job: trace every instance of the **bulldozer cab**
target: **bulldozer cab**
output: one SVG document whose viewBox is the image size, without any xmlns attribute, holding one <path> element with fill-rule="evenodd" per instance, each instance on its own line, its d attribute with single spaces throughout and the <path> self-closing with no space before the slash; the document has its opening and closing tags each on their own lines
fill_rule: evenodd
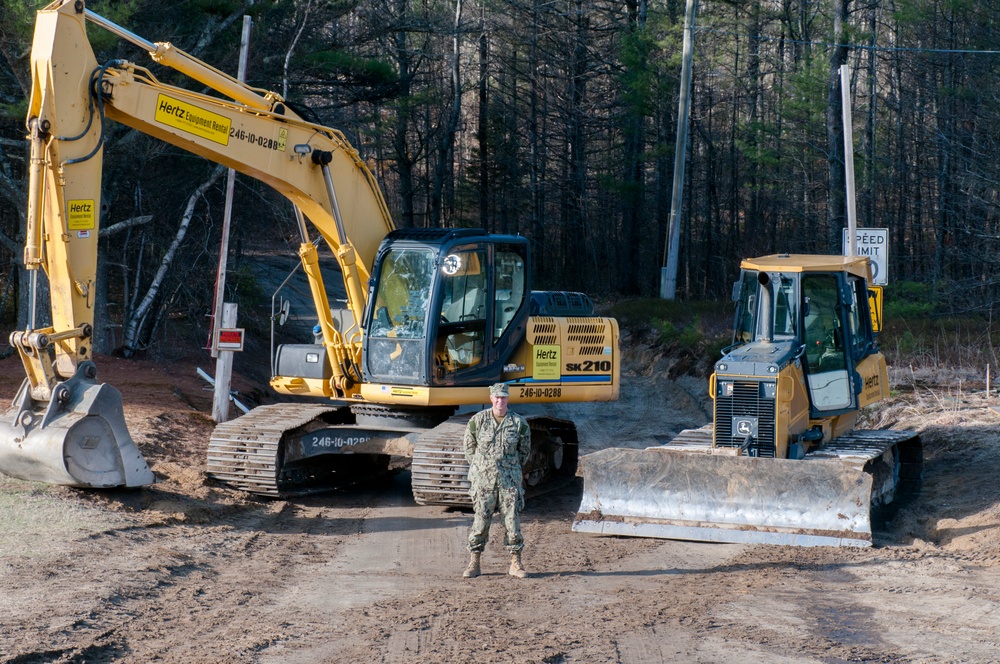
<svg viewBox="0 0 1000 664">
<path fill-rule="evenodd" d="M 527 275 L 528 248 L 525 238 L 487 234 L 475 229 L 409 229 L 392 232 L 383 242 L 376 257 L 365 316 L 367 329 L 363 354 L 363 375 L 368 382 L 428 386 L 487 384 L 500 379 L 502 367 L 524 332 L 528 316 L 530 287 Z"/>
<path fill-rule="evenodd" d="M 746 344 L 792 342 L 806 378 L 812 419 L 854 410 L 858 407 L 857 394 L 860 390 L 856 376 L 856 366 L 876 351 L 866 279 L 834 265 L 815 265 L 801 264 L 780 270 L 744 268 L 734 290 L 737 307 L 734 329 L 734 348 Z"/>
</svg>

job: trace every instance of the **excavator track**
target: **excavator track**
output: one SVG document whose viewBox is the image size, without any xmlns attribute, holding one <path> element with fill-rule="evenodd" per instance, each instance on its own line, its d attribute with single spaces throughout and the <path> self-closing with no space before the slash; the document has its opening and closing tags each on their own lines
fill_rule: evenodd
<svg viewBox="0 0 1000 664">
<path fill-rule="evenodd" d="M 293 488 L 282 476 L 282 439 L 285 434 L 337 409 L 328 405 L 282 403 L 257 407 L 244 416 L 219 425 L 213 432 L 209 442 L 207 472 L 209 476 L 233 487 L 253 494 L 278 498 L 288 494 Z"/>
<path fill-rule="evenodd" d="M 338 431 L 356 431 L 363 438 L 379 428 L 357 428 L 346 408 L 324 405 L 284 403 L 258 407 L 246 415 L 216 427 L 209 441 L 207 475 L 236 489 L 262 496 L 280 498 L 327 490 L 335 485 L 352 484 L 386 469 L 378 464 L 390 460 L 387 454 L 338 454 L 292 461 L 285 448 L 307 432 L 326 432 L 321 427 L 331 426 Z M 419 504 L 471 508 L 468 475 L 469 467 L 464 457 L 463 444 L 465 430 L 471 414 L 452 417 L 420 434 L 412 446 L 411 480 L 414 499 Z M 528 418 L 532 434 L 532 452 L 523 472 L 528 496 L 550 487 L 553 478 L 574 476 L 578 459 L 576 430 L 571 422 L 545 417 Z M 379 411 L 369 417 L 368 425 L 396 424 Z M 382 428 L 388 436 L 400 436 L 418 429 Z M 336 482 L 337 471 L 346 481 Z"/>
<path fill-rule="evenodd" d="M 469 495 L 468 464 L 465 459 L 463 447 L 465 430 L 471 414 L 453 417 L 424 434 L 415 443 L 411 471 L 411 484 L 415 501 L 422 505 L 439 505 L 471 509 L 472 503 Z M 554 487 L 558 478 L 571 478 L 575 475 L 578 459 L 578 443 L 575 427 L 572 422 L 546 417 L 529 417 L 528 422 L 531 429 L 532 452 L 523 472 L 527 498 Z"/>
<path fill-rule="evenodd" d="M 421 505 L 438 505 L 471 508 L 472 502 L 469 494 L 470 484 L 468 478 L 469 466 L 464 456 L 463 446 L 464 434 L 470 415 L 455 416 L 420 436 L 414 446 L 411 468 L 411 484 L 414 500 Z"/>
</svg>

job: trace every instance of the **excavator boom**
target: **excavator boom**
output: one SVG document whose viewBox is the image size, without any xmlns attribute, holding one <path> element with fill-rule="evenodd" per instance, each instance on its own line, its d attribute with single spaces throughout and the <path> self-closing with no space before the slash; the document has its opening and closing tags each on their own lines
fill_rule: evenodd
<svg viewBox="0 0 1000 664">
<path fill-rule="evenodd" d="M 84 1 L 59 1 L 38 11 L 31 57 L 32 85 L 27 124 L 31 146 L 27 224 L 24 261 L 33 278 L 41 268 L 50 281 L 52 326 L 37 329 L 33 297 L 29 329 L 11 334 L 11 342 L 23 361 L 27 377 L 12 406 L 0 419 L 0 471 L 19 478 L 79 486 L 139 486 L 153 482 L 153 476 L 125 428 L 120 395 L 113 387 L 99 384 L 91 357 L 105 121 L 112 119 L 261 180 L 288 198 L 300 210 L 301 258 L 309 277 L 318 318 L 332 361 L 334 379 L 326 391 L 349 395 L 361 354 L 360 339 L 346 339 L 335 327 L 313 244 L 303 222 L 307 217 L 333 250 L 345 279 L 349 308 L 357 321 L 363 315 L 369 266 L 380 241 L 393 227 L 379 188 L 361 158 L 340 133 L 302 120 L 275 94 L 250 88 L 166 43 L 147 42 L 86 9 Z M 88 20 L 146 49 L 154 60 L 180 71 L 227 98 L 219 98 L 160 83 L 147 69 L 122 60 L 98 64 L 86 36 Z"/>
</svg>

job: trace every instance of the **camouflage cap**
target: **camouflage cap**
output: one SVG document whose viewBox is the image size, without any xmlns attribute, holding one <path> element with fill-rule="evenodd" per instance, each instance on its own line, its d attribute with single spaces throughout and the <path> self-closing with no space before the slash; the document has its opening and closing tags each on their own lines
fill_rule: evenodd
<svg viewBox="0 0 1000 664">
<path fill-rule="evenodd" d="M 495 383 L 490 388 L 490 396 L 493 397 L 499 396 L 504 397 L 509 397 L 509 386 L 505 383 Z"/>
</svg>

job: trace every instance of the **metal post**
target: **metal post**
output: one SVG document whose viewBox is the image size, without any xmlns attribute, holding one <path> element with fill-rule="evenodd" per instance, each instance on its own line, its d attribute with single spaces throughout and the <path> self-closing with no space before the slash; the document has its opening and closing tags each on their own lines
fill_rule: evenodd
<svg viewBox="0 0 1000 664">
<path fill-rule="evenodd" d="M 223 423 L 229 419 L 229 408 L 232 366 L 234 351 L 230 350 L 219 350 L 217 354 L 216 369 L 216 377 L 214 387 L 212 419 L 218 423 Z M 222 327 L 232 328 L 236 325 L 238 305 L 226 302 L 223 306 L 222 321 Z"/>
<path fill-rule="evenodd" d="M 696 0 L 687 0 L 682 50 L 682 66 L 679 99 L 671 206 L 664 260 L 665 267 L 661 269 L 661 278 L 660 293 L 661 298 L 671 300 L 675 299 L 678 265 L 680 225 L 679 219 L 681 211 L 687 148 L 687 139 L 690 109 L 690 90 L 692 74 L 693 48 L 693 28 L 696 10 Z"/>
</svg>

